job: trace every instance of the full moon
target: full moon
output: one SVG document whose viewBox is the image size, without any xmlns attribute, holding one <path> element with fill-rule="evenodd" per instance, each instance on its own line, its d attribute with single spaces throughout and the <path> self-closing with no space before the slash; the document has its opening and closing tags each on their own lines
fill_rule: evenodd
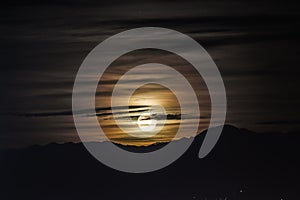
<svg viewBox="0 0 300 200">
<path fill-rule="evenodd" d="M 158 120 L 154 119 L 151 113 L 142 113 L 139 117 L 137 123 L 139 127 L 142 131 L 149 132 L 153 131 L 156 127 L 157 121 Z"/>
<path fill-rule="evenodd" d="M 146 134 L 140 134 L 140 137 L 151 137 L 158 133 L 164 126 L 164 125 L 166 118 L 166 114 L 165 110 L 162 106 L 158 105 L 152 105 L 149 110 L 149 111 L 142 112 L 139 116 L 137 120 L 137 124 L 139 128 L 142 132 L 146 132 Z"/>
</svg>

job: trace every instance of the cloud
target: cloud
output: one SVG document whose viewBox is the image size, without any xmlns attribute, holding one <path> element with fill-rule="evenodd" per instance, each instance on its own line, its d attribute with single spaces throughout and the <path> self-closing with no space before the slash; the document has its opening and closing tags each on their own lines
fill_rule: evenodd
<svg viewBox="0 0 300 200">
<path fill-rule="evenodd" d="M 1 97 L 0 112 L 12 114 L 12 118 L 2 115 L 1 137 L 9 138 L 9 145 L 4 139 L 1 144 L 13 146 L 15 141 L 21 138 L 29 142 L 50 141 L 56 141 L 76 133 L 72 120 L 71 103 L 72 89 L 77 70 L 89 51 L 106 38 L 127 29 L 148 26 L 166 27 L 187 34 L 202 44 L 212 57 L 219 68 L 224 79 L 228 98 L 228 110 L 227 121 L 246 128 L 252 128 L 254 124 L 257 131 L 269 124 L 288 125 L 298 126 L 296 121 L 284 118 L 297 118 L 294 113 L 299 109 L 300 94 L 296 89 L 299 84 L 298 71 L 299 61 L 298 50 L 299 30 L 299 14 L 298 7 L 285 2 L 255 1 L 192 1 L 188 2 L 178 1 L 140 1 L 136 0 L 131 3 L 118 0 L 105 1 L 91 0 L 13 0 L 6 3 L 14 6 L 5 6 L 1 7 L 2 28 L 0 33 L 2 62 L 0 85 L 2 93 Z M 117 69 L 126 71 L 126 65 L 133 60 L 129 56 Z M 104 80 L 103 84 L 108 87 L 115 84 L 114 80 Z M 102 95 L 107 96 L 111 94 L 107 91 L 101 91 Z M 101 110 L 100 115 L 109 110 Z M 60 128 L 54 128 L 58 122 Z"/>
<path fill-rule="evenodd" d="M 257 124 L 262 125 L 279 125 L 277 126 L 284 125 L 298 125 L 300 124 L 300 120 L 276 120 L 274 121 L 266 121 L 257 123 Z"/>
</svg>

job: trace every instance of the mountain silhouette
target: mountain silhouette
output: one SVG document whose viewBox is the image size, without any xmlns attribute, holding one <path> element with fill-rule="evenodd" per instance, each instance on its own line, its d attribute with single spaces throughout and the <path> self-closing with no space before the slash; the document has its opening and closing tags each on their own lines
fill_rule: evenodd
<svg viewBox="0 0 300 200">
<path fill-rule="evenodd" d="M 43 146 L 34 146 L 23 149 L 0 151 L 0 168 L 1 172 L 0 193 L 3 199 L 112 199 L 127 199 L 131 200 L 140 199 L 150 200 L 170 199 L 174 200 L 199 199 L 286 199 L 299 199 L 299 142 L 300 136 L 296 133 L 257 133 L 225 124 L 220 139 L 209 155 L 202 159 L 198 159 L 198 153 L 207 131 L 205 131 L 195 137 L 191 146 L 179 159 L 172 164 L 158 171 L 142 174 L 133 174 L 116 171 L 102 164 L 90 155 L 81 143 L 50 144 Z M 132 152 L 148 152 L 164 147 L 164 142 L 146 147 L 118 146 Z M 192 138 L 185 138 L 174 142 L 181 142 Z"/>
</svg>

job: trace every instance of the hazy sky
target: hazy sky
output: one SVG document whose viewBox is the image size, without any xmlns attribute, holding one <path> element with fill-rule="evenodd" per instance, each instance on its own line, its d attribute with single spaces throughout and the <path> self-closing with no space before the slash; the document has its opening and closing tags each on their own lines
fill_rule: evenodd
<svg viewBox="0 0 300 200">
<path fill-rule="evenodd" d="M 0 141 L 0 148 L 7 148 L 54 142 L 60 142 L 79 141 L 73 122 L 71 110 L 71 100 L 73 84 L 76 73 L 85 56 L 98 44 L 109 36 L 131 28 L 150 26 L 164 27 L 176 30 L 188 35 L 202 44 L 214 60 L 222 74 L 226 89 L 228 101 L 227 123 L 257 131 L 294 131 L 299 130 L 299 102 L 300 98 L 299 91 L 299 32 L 297 28 L 300 24 L 298 8 L 291 2 L 257 1 L 193 1 L 189 2 L 181 1 L 152 1 L 148 2 L 142 1 L 127 2 L 123 1 L 77 1 L 75 5 L 69 1 L 20 1 L 16 0 L 6 5 L 2 6 L 0 14 L 1 26 L 0 38 L 1 44 L 1 68 Z M 130 65 L 130 55 L 125 62 Z"/>
</svg>

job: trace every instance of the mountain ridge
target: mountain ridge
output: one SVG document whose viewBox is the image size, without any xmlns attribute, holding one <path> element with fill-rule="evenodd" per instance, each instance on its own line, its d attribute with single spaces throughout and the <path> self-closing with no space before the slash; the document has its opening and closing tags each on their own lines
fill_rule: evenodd
<svg viewBox="0 0 300 200">
<path fill-rule="evenodd" d="M 222 133 L 226 128 L 228 133 L 228 129 L 232 130 L 236 130 L 235 133 L 248 133 L 264 135 L 264 134 L 279 135 L 289 135 L 293 136 L 294 135 L 297 137 L 298 132 L 257 132 L 244 128 L 240 128 L 230 124 L 225 124 Z M 62 143 L 52 142 L 51 143 L 45 144 L 36 144 L 24 147 L 16 148 L 5 149 L 1 149 L 0 152 L 12 151 L 25 150 L 25 149 L 47 147 L 51 146 L 70 145 L 78 145 L 84 143 L 82 142 L 66 142 Z M 160 145 L 164 145 L 170 143 L 168 142 L 157 142 L 153 144 L 147 145 L 140 145 L 140 146 L 128 144 L 128 145 L 123 144 L 115 142 L 112 142 L 116 145 L 120 147 L 145 148 Z M 191 139 L 195 140 L 199 138 L 201 140 L 203 139 L 203 135 L 206 135 L 208 129 L 205 129 L 197 134 L 196 136 L 186 137 L 181 138 L 173 141 L 178 141 L 182 140 Z M 85 143 L 105 143 L 109 142 L 109 143 L 112 141 L 90 141 Z M 214 128 L 216 127 L 211 127 Z"/>
<path fill-rule="evenodd" d="M 200 147 L 205 136 L 205 132 L 197 136 L 187 151 L 177 160 L 169 166 L 154 172 L 142 174 L 131 174 L 117 171 L 106 166 L 95 159 L 85 148 L 82 143 L 53 144 L 0 153 L 0 170 L 1 174 L 0 187 L 0 192 L 4 199 L 22 198 L 35 199 L 48 197 L 43 199 L 92 199 L 101 197 L 101 199 L 128 199 L 133 200 L 142 198 L 146 200 L 161 199 L 183 200 L 190 199 L 231 199 L 235 200 L 248 199 L 298 199 L 299 195 L 298 184 L 300 163 L 299 154 L 299 143 L 300 135 L 292 134 L 268 134 L 250 133 L 232 126 L 225 126 L 220 138 L 214 148 L 205 158 L 199 159 L 198 154 Z"/>
</svg>

